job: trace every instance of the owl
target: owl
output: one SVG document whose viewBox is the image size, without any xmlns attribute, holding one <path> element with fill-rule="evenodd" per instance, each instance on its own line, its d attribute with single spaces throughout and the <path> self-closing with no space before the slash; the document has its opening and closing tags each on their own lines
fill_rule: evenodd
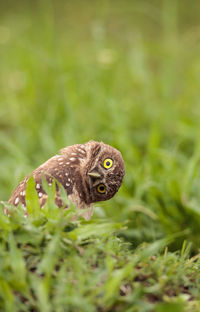
<svg viewBox="0 0 200 312">
<path fill-rule="evenodd" d="M 93 203 L 107 200 L 113 197 L 121 185 L 125 173 L 124 162 L 121 153 L 116 149 L 102 142 L 90 141 L 84 144 L 76 144 L 62 149 L 59 153 L 48 160 L 36 169 L 20 183 L 13 192 L 9 200 L 10 203 L 16 206 L 20 203 L 26 208 L 26 185 L 29 178 L 33 176 L 35 183 L 35 188 L 37 192 L 41 207 L 46 203 L 47 196 L 42 185 L 42 181 L 44 177 L 49 185 L 51 186 L 54 179 L 60 183 L 61 183 L 65 190 L 69 199 L 75 204 L 75 206 L 81 209 L 90 208 L 85 215 L 83 212 L 83 217 L 88 220 L 91 216 L 93 211 Z M 58 207 L 63 207 L 63 203 L 60 196 L 58 184 L 56 188 L 55 202 Z"/>
</svg>

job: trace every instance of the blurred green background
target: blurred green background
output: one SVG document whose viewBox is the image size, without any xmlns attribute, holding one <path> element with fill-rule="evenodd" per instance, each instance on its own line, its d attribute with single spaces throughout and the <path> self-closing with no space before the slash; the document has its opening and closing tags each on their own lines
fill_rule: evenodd
<svg viewBox="0 0 200 312">
<path fill-rule="evenodd" d="M 157 0 L 73 1 L 62 0 L 58 1 L 0 1 L 0 187 L 0 200 L 8 200 L 13 189 L 22 178 L 64 146 L 85 142 L 91 139 L 102 141 L 119 149 L 123 155 L 126 167 L 126 176 L 122 187 L 117 195 L 109 202 L 96 204 L 96 217 L 119 220 L 127 224 L 127 230 L 124 235 L 135 245 L 145 240 L 151 241 L 169 234 L 180 233 L 174 247 L 179 247 L 183 239 L 191 240 L 195 249 L 200 246 L 199 230 L 200 226 L 200 172 L 199 168 L 200 154 L 200 105 L 199 101 L 200 85 L 200 1 Z"/>
</svg>

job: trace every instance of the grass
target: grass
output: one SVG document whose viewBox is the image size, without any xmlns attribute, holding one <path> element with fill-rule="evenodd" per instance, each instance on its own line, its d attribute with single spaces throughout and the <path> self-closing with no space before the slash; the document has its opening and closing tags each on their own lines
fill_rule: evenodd
<svg viewBox="0 0 200 312">
<path fill-rule="evenodd" d="M 189 246 L 185 243 L 180 251 L 171 252 L 165 247 L 173 238 L 164 238 L 149 244 L 144 243 L 132 250 L 129 243 L 120 238 L 120 233 L 125 230 L 121 224 L 106 219 L 102 220 L 95 219 L 88 222 L 82 220 L 74 221 L 74 216 L 78 214 L 74 206 L 67 210 L 62 210 L 55 206 L 52 197 L 40 212 L 35 207 L 35 201 L 30 191 L 34 192 L 34 184 L 30 182 L 27 198 L 33 209 L 29 213 L 29 217 L 25 218 L 23 208 L 16 209 L 12 207 L 8 207 L 10 215 L 9 219 L 1 210 L 1 242 L 0 249 L 1 259 L 0 274 L 1 278 L 0 287 L 1 291 L 0 300 L 0 307 L 2 311 L 147 311 L 165 311 L 169 308 L 173 311 L 199 311 L 200 278 L 199 274 L 200 258 L 198 254 L 191 259 Z"/>
<path fill-rule="evenodd" d="M 195 0 L 192 6 L 186 0 L 138 1 L 81 1 L 70 2 L 62 0 L 58 2 L 47 1 L 21 1 L 21 5 L 11 1 L 0 3 L 0 152 L 1 165 L 0 186 L 0 200 L 7 201 L 13 189 L 22 178 L 64 146 L 91 140 L 101 140 L 116 147 L 122 152 L 126 167 L 126 175 L 123 185 L 114 198 L 107 202 L 96 204 L 94 217 L 88 223 L 81 218 L 73 222 L 73 215 L 78 213 L 72 208 L 68 211 L 61 211 L 55 207 L 51 198 L 46 208 L 41 211 L 37 209 L 37 200 L 32 194 L 30 182 L 29 211 L 31 217 L 25 218 L 21 207 L 16 212 L 11 206 L 9 219 L 1 210 L 0 227 L 0 310 L 5 311 L 153 311 L 157 312 L 172 311 L 199 311 L 200 300 L 199 296 L 200 200 L 199 190 L 200 180 L 199 161 L 200 157 L 199 94 L 200 45 L 199 40 L 199 3 Z"/>
</svg>

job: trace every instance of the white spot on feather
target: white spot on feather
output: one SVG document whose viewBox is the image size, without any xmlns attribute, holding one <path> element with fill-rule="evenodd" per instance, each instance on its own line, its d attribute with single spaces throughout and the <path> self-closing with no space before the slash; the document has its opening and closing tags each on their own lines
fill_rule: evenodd
<svg viewBox="0 0 200 312">
<path fill-rule="evenodd" d="M 38 195 L 40 198 L 42 197 L 43 193 L 41 192 L 39 192 Z"/>
<path fill-rule="evenodd" d="M 36 185 L 36 189 L 40 189 L 40 184 L 38 182 Z"/>
<path fill-rule="evenodd" d="M 19 197 L 16 197 L 15 201 L 15 205 L 17 205 L 19 202 Z"/>
<path fill-rule="evenodd" d="M 83 154 L 85 154 L 85 150 L 84 150 L 80 148 L 78 148 L 78 151 Z"/>
</svg>

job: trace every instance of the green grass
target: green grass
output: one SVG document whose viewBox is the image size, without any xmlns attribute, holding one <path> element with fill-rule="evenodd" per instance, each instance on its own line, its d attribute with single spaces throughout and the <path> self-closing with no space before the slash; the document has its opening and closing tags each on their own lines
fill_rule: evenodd
<svg viewBox="0 0 200 312">
<path fill-rule="evenodd" d="M 13 189 L 22 178 L 64 146 L 85 142 L 91 139 L 101 140 L 118 148 L 122 153 L 125 161 L 126 173 L 123 185 L 114 198 L 107 202 L 96 204 L 94 217 L 88 222 L 81 220 L 73 221 L 74 210 L 60 211 L 53 204 L 52 198 L 44 210 L 38 211 L 36 197 L 29 195 L 29 207 L 30 217 L 24 218 L 23 209 L 14 210 L 11 206 L 10 218 L 4 216 L 2 210 L 0 221 L 0 310 L 5 311 L 136 311 L 199 311 L 200 305 L 199 291 L 200 207 L 200 176 L 199 73 L 200 69 L 199 18 L 200 5 L 197 0 L 190 4 L 187 0 L 115 1 L 50 1 L 23 1 L 0 3 L 0 157 L 1 164 L 0 185 L 0 200 L 7 201 Z"/>
<path fill-rule="evenodd" d="M 5 216 L 1 210 L 0 223 L 1 227 L 0 262 L 0 307 L 2 311 L 95 311 L 153 311 L 181 311 L 199 311 L 200 305 L 200 278 L 199 273 L 200 259 L 199 255 L 190 258 L 190 246 L 184 243 L 181 250 L 173 253 L 164 247 L 172 241 L 174 237 L 157 240 L 151 244 L 144 243 L 133 250 L 130 245 L 119 236 L 125 229 L 122 224 L 107 220 L 92 219 L 89 223 L 82 220 L 73 221 L 77 213 L 75 207 L 65 210 L 58 209 L 52 197 L 40 212 L 36 209 L 35 201 L 31 195 L 35 191 L 32 180 L 28 187 L 27 199 L 32 208 L 29 212 L 29 216 L 25 219 L 23 208 L 8 207 L 10 217 Z"/>
</svg>

